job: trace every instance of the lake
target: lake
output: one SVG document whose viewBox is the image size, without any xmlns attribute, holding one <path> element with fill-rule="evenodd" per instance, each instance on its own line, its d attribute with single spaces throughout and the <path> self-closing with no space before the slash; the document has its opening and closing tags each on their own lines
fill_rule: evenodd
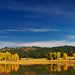
<svg viewBox="0 0 75 75">
<path fill-rule="evenodd" d="M 0 64 L 0 75 L 75 75 L 75 64 L 62 64 L 64 65 L 60 64 L 56 64 L 42 65 L 26 65 L 12 64 L 14 65 L 8 64 Z"/>
</svg>

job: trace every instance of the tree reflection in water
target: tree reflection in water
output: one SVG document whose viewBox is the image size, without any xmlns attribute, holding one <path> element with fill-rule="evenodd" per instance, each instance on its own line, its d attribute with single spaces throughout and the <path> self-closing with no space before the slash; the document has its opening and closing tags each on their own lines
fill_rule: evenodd
<svg viewBox="0 0 75 75">
<path fill-rule="evenodd" d="M 66 74 L 70 75 L 74 75 L 70 73 L 75 73 L 75 64 L 62 64 L 64 65 L 60 64 L 56 64 L 42 65 L 26 65 L 12 64 L 13 65 L 9 64 L 0 64 L 0 74 L 3 75 L 9 75 L 7 74 L 12 75 L 42 75 L 53 74 L 57 74 L 61 75 L 66 72 Z"/>
<path fill-rule="evenodd" d="M 61 72 L 63 69 L 63 71 L 67 71 L 70 67 L 74 69 L 72 70 L 75 70 L 75 64 L 62 64 L 64 65 L 60 64 L 48 64 L 50 65 L 46 65 L 46 70 L 47 68 L 50 72 L 53 71 L 53 72 L 56 71 Z"/>
<path fill-rule="evenodd" d="M 18 71 L 19 67 L 19 64 L 11 64 L 13 65 L 9 64 L 0 64 L 0 73 L 8 73 L 12 71 Z"/>
</svg>

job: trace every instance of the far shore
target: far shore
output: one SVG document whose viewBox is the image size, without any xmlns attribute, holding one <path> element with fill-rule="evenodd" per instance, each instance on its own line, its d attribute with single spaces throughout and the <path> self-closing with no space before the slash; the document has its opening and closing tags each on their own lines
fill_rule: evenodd
<svg viewBox="0 0 75 75">
<path fill-rule="evenodd" d="M 13 61 L 0 61 L 0 64 L 17 64 L 26 65 L 39 64 L 45 64 L 43 65 L 48 64 L 75 64 L 75 60 L 52 60 L 40 59 L 23 59 L 25 60 Z"/>
</svg>

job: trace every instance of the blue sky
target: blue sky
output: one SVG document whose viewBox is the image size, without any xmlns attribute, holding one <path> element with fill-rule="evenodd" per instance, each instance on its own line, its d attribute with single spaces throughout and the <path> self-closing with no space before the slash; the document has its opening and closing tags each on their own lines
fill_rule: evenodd
<svg viewBox="0 0 75 75">
<path fill-rule="evenodd" d="M 75 0 L 0 0 L 0 45 L 1 43 L 0 48 L 8 46 L 8 47 L 21 46 L 34 46 L 49 47 L 60 46 L 67 45 L 71 45 L 75 46 Z"/>
</svg>

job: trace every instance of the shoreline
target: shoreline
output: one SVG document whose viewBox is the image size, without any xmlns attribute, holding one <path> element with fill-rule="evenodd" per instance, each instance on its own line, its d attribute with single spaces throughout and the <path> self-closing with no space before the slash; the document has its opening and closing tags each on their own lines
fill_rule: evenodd
<svg viewBox="0 0 75 75">
<path fill-rule="evenodd" d="M 41 60 L 37 59 L 32 59 L 30 60 L 25 60 L 13 61 L 0 61 L 0 64 L 14 64 L 27 65 L 31 65 L 42 64 L 46 65 L 44 64 L 75 64 L 75 60 L 52 60 L 40 59 Z"/>
</svg>

